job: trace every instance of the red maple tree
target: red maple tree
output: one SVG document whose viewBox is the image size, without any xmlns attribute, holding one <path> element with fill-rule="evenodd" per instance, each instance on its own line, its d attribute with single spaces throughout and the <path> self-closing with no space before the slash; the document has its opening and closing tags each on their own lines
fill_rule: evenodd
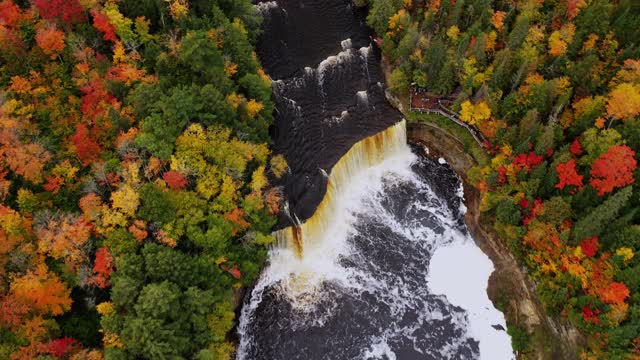
<svg viewBox="0 0 640 360">
<path fill-rule="evenodd" d="M 163 174 L 163 179 L 172 190 L 180 190 L 185 188 L 187 184 L 187 179 L 183 175 L 176 171 L 168 171 Z"/>
<path fill-rule="evenodd" d="M 11 0 L 5 0 L 0 3 L 0 17 L 1 21 L 0 23 L 6 27 L 11 27 L 15 25 L 20 19 L 22 15 L 19 7 Z"/>
<path fill-rule="evenodd" d="M 109 277 L 113 270 L 113 260 L 110 252 L 107 247 L 100 247 L 96 252 L 95 256 L 96 256 L 94 264 L 93 270 L 95 274 L 95 281 L 98 287 L 105 288 L 109 286 Z"/>
<path fill-rule="evenodd" d="M 594 237 L 587 239 L 583 240 L 580 244 L 580 246 L 582 253 L 588 257 L 594 257 L 596 254 L 598 246 L 598 236 L 594 236 Z"/>
<path fill-rule="evenodd" d="M 98 159 L 99 155 L 102 151 L 100 145 L 90 138 L 86 126 L 82 124 L 78 124 L 76 127 L 76 132 L 72 139 L 75 145 L 77 157 L 82 161 L 82 165 L 86 166 Z"/>
<path fill-rule="evenodd" d="M 92 120 L 96 119 L 99 115 L 103 114 L 109 106 L 117 103 L 117 99 L 109 93 L 104 82 L 100 79 L 96 79 L 91 81 L 86 85 L 81 88 L 83 93 L 81 109 L 84 116 L 89 119 Z"/>
<path fill-rule="evenodd" d="M 536 152 L 531 152 L 528 154 L 520 154 L 514 157 L 513 164 L 521 168 L 526 168 L 527 172 L 531 172 L 532 169 L 539 165 L 544 161 L 544 157 L 535 153 Z"/>
<path fill-rule="evenodd" d="M 85 11 L 77 0 L 35 0 L 33 3 L 38 10 L 41 16 L 46 19 L 59 19 L 66 23 L 71 22 L 78 22 L 86 20 Z"/>
<path fill-rule="evenodd" d="M 55 176 L 46 176 L 47 183 L 42 187 L 46 190 L 53 193 L 57 193 L 62 185 L 64 184 L 64 180 L 61 176 L 57 175 L 53 175 Z"/>
<path fill-rule="evenodd" d="M 599 308 L 595 310 L 595 311 L 591 309 L 589 305 L 585 305 L 587 306 L 584 306 L 582 312 L 583 318 L 586 322 L 590 322 L 597 325 L 599 321 L 598 315 L 600 312 Z"/>
<path fill-rule="evenodd" d="M 103 37 L 104 40 L 116 42 L 117 38 L 115 32 L 115 27 L 109 22 L 108 17 L 104 14 L 92 8 L 91 13 L 93 17 L 93 26 L 104 34 Z"/>
<path fill-rule="evenodd" d="M 577 156 L 582 154 L 583 153 L 583 149 L 577 137 L 572 143 L 570 147 L 570 151 L 573 155 Z"/>
<path fill-rule="evenodd" d="M 242 275 L 241 274 L 240 270 L 239 270 L 237 265 L 235 265 L 230 269 L 228 271 L 234 278 L 239 279 L 240 279 Z"/>
<path fill-rule="evenodd" d="M 637 167 L 637 162 L 635 158 L 635 153 L 629 146 L 623 145 L 615 145 L 609 148 L 607 152 L 599 156 L 592 164 L 590 183 L 598 192 L 600 196 L 613 191 L 615 188 L 622 187 L 632 184 L 635 180 L 633 174 Z"/>
<path fill-rule="evenodd" d="M 579 174 L 576 169 L 576 163 L 574 159 L 567 161 L 569 162 L 558 164 L 556 169 L 558 173 L 560 182 L 554 186 L 559 189 L 563 189 L 567 186 L 573 185 L 579 188 L 583 188 L 583 176 Z"/>
<path fill-rule="evenodd" d="M 63 338 L 55 339 L 48 342 L 45 346 L 46 352 L 58 358 L 62 358 L 67 355 L 81 348 L 77 340 L 70 337 L 65 337 Z"/>
</svg>

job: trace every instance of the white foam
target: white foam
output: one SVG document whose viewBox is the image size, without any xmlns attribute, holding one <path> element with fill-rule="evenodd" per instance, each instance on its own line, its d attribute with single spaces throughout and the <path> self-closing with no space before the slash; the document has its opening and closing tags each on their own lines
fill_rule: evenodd
<svg viewBox="0 0 640 360">
<path fill-rule="evenodd" d="M 382 359 L 395 360 L 397 359 L 396 355 L 392 350 L 386 340 L 387 339 L 377 339 L 371 344 L 370 349 L 367 349 L 363 355 L 363 359 Z"/>
<path fill-rule="evenodd" d="M 352 42 L 350 38 L 341 41 L 341 45 L 342 49 L 346 51 L 347 50 L 351 48 L 352 48 Z"/>
<path fill-rule="evenodd" d="M 292 328 L 303 330 L 311 326 L 323 326 L 334 314 L 336 297 L 323 286 L 328 283 L 334 288 L 354 296 L 366 293 L 384 303 L 397 321 L 385 325 L 381 334 L 368 340 L 368 347 L 361 349 L 360 356 L 365 359 L 397 358 L 393 350 L 394 340 L 401 338 L 413 341 L 415 350 L 433 358 L 451 358 L 459 355 L 458 350 L 467 346 L 470 337 L 478 340 L 482 359 L 500 360 L 513 358 L 509 337 L 505 332 L 494 329 L 490 325 L 500 325 L 506 328 L 504 317 L 493 306 L 486 293 L 487 280 L 493 269 L 491 262 L 475 245 L 471 239 L 459 232 L 457 220 L 449 206 L 434 193 L 426 182 L 411 169 L 417 158 L 405 144 L 384 154 L 384 159 L 377 165 L 355 171 L 338 184 L 340 188 L 335 199 L 334 212 L 319 241 L 306 242 L 302 259 L 292 247 L 274 246 L 270 251 L 269 262 L 252 291 L 250 300 L 242 309 L 238 331 L 241 337 L 236 359 L 245 359 L 252 340 L 248 330 L 251 321 L 266 289 L 275 287 L 278 295 L 287 300 L 292 307 L 292 313 L 285 323 Z M 428 270 L 421 261 L 406 253 L 405 269 L 415 269 L 420 276 L 419 281 L 405 279 L 402 275 L 392 272 L 358 252 L 350 240 L 358 230 L 355 225 L 362 216 L 389 229 L 420 249 L 427 249 L 426 255 L 436 248 Z M 409 223 L 385 202 L 389 187 L 410 183 L 420 191 L 414 199 L 428 199 L 412 201 L 407 210 L 425 211 L 435 219 L 441 229 L 437 231 L 422 219 Z M 426 339 L 420 330 L 430 326 L 434 320 L 451 323 L 459 336 L 447 338 L 444 346 L 433 348 L 424 345 L 441 338 L 442 334 L 428 333 Z M 425 300 L 430 296 L 428 291 L 443 295 L 449 303 L 465 309 L 467 313 L 441 308 Z M 418 317 L 409 324 L 400 322 L 406 314 L 414 314 Z M 344 258 L 356 264 L 367 264 L 367 268 L 344 266 Z M 362 241 L 379 241 L 376 237 L 366 238 Z M 457 194 L 460 198 L 464 194 L 460 185 Z M 392 252 L 395 245 L 389 243 Z"/>
<path fill-rule="evenodd" d="M 349 115 L 349 113 L 347 110 L 343 110 L 345 111 L 342 111 L 340 116 L 332 116 L 330 122 L 335 123 L 335 124 L 343 122 Z"/>
<path fill-rule="evenodd" d="M 368 60 L 371 47 L 371 43 L 368 47 L 363 47 L 359 49 L 359 52 L 361 57 L 363 61 L 364 68 L 367 78 L 368 82 L 371 82 L 371 80 L 368 65 Z"/>
<path fill-rule="evenodd" d="M 266 1 L 268 2 L 263 2 L 256 4 L 255 5 L 256 8 L 263 16 L 270 11 L 278 7 L 278 5 L 276 1 Z"/>
<path fill-rule="evenodd" d="M 330 56 L 324 60 L 319 63 L 317 70 L 317 74 L 319 86 L 323 89 L 324 83 L 325 75 L 328 70 L 336 67 L 342 64 L 349 62 L 354 56 L 354 52 L 352 48 L 347 48 L 340 52 L 336 55 Z"/>
<path fill-rule="evenodd" d="M 445 164 L 448 162 L 443 158 L 442 157 L 438 158 L 439 165 L 440 164 Z"/>
<path fill-rule="evenodd" d="M 491 360 L 516 359 L 511 348 L 510 336 L 503 330 L 495 329 L 491 325 L 499 325 L 506 329 L 505 316 L 494 307 L 487 294 L 487 285 L 489 277 L 495 268 L 488 257 L 476 246 L 471 238 L 459 236 L 452 244 L 437 248 L 430 262 L 428 282 L 430 290 L 435 293 L 444 295 L 450 303 L 461 307 L 467 311 L 468 315 L 470 335 L 479 341 L 480 351 L 480 360 Z"/>
<path fill-rule="evenodd" d="M 262 273 L 273 283 L 281 280 L 288 289 L 287 294 L 293 297 L 298 297 L 299 291 L 312 292 L 324 281 L 336 281 L 345 286 L 350 286 L 354 285 L 348 278 L 350 274 L 339 262 L 340 257 L 351 255 L 352 250 L 348 240 L 355 230 L 353 226 L 356 221 L 356 216 L 363 208 L 363 204 L 374 195 L 380 193 L 384 185 L 383 176 L 390 173 L 401 174 L 404 178 L 412 175 L 410 165 L 415 159 L 415 155 L 411 153 L 409 147 L 403 147 L 395 154 L 390 154 L 379 164 L 358 173 L 353 174 L 351 181 L 345 184 L 341 184 L 340 198 L 335 200 L 339 203 L 335 207 L 332 224 L 323 235 L 323 241 L 315 241 L 309 244 L 305 244 L 305 255 L 301 258 L 293 251 L 288 248 L 283 249 L 275 248 L 270 252 L 270 266 Z M 295 283 L 302 277 L 302 282 Z"/>
<path fill-rule="evenodd" d="M 369 57 L 369 53 L 371 48 L 371 45 L 367 46 L 369 47 L 361 47 L 359 50 L 360 54 L 362 55 L 365 60 Z"/>
<path fill-rule="evenodd" d="M 363 103 L 366 106 L 368 106 L 368 94 L 366 90 L 362 90 L 364 91 L 360 91 L 356 92 L 356 95 L 359 101 Z"/>
</svg>

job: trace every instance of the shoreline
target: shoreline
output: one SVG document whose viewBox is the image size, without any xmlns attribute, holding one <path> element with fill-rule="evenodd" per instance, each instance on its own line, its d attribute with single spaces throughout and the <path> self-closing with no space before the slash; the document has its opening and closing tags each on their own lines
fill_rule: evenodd
<svg viewBox="0 0 640 360">
<path fill-rule="evenodd" d="M 464 203 L 467 209 L 465 216 L 465 223 L 474 242 L 482 252 L 488 256 L 494 267 L 487 284 L 487 295 L 495 307 L 504 314 L 508 327 L 514 326 L 526 330 L 529 335 L 529 345 L 524 352 L 515 352 L 518 359 L 558 359 L 577 360 L 579 351 L 583 346 L 585 339 L 577 330 L 568 323 L 549 317 L 537 298 L 534 283 L 528 279 L 526 269 L 520 266 L 515 257 L 482 216 L 480 209 L 480 192 L 469 182 L 466 174 L 469 168 L 476 165 L 476 161 L 465 149 L 464 143 L 454 135 L 431 122 L 407 122 L 407 141 L 422 145 L 429 149 L 427 156 L 435 158 L 444 158 L 452 169 L 459 177 L 463 186 Z M 253 286 L 241 288 L 235 292 L 235 306 L 234 311 L 238 318 L 246 297 Z M 234 344 L 238 344 L 237 322 L 228 337 Z M 403 115 L 408 115 L 402 110 Z"/>
<path fill-rule="evenodd" d="M 420 123 L 409 123 L 407 129 L 407 140 L 429 148 L 429 156 L 436 158 L 443 157 L 462 180 L 464 192 L 464 200 L 467 211 L 465 215 L 465 222 L 475 243 L 491 260 L 495 268 L 488 281 L 487 293 L 494 306 L 504 313 L 508 325 L 526 329 L 530 336 L 530 345 L 527 349 L 525 358 L 542 359 L 577 359 L 579 350 L 583 341 L 582 335 L 574 328 L 549 317 L 537 299 L 534 284 L 529 280 L 525 269 L 521 267 L 505 243 L 500 240 L 492 229 L 483 222 L 480 210 L 480 192 L 468 182 L 466 171 L 477 163 L 465 150 L 464 145 L 455 136 L 433 124 L 422 122 Z M 524 357 L 521 351 L 517 358 Z"/>
<path fill-rule="evenodd" d="M 407 140 L 427 147 L 430 151 L 427 155 L 436 158 L 443 157 L 460 178 L 463 185 L 464 203 L 467 208 L 465 223 L 476 245 L 489 257 L 495 268 L 489 279 L 487 286 L 487 293 L 494 306 L 503 312 L 508 326 L 526 330 L 528 334 L 528 346 L 521 352 L 514 351 L 518 359 L 577 360 L 586 340 L 578 330 L 566 321 L 561 321 L 548 316 L 545 310 L 538 300 L 534 283 L 528 278 L 526 269 L 518 264 L 517 259 L 482 216 L 480 209 L 480 192 L 468 180 L 467 171 L 478 163 L 466 149 L 463 142 L 454 134 L 428 121 L 407 122 Z M 386 89 L 387 101 L 408 119 L 408 99 Z M 380 61 L 385 80 L 390 78 L 392 67 L 387 58 L 382 56 Z"/>
</svg>

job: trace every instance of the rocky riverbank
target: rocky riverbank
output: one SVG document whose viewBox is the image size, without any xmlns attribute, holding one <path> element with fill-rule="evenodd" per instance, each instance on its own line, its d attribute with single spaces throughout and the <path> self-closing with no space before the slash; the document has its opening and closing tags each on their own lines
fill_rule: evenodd
<svg viewBox="0 0 640 360">
<path fill-rule="evenodd" d="M 483 221 L 480 209 L 480 192 L 468 182 L 466 174 L 469 168 L 475 165 L 475 160 L 466 152 L 463 143 L 448 132 L 428 123 L 413 123 L 408 125 L 408 140 L 428 147 L 430 156 L 443 157 L 462 179 L 464 187 L 465 204 L 467 208 L 466 223 L 476 243 L 490 258 L 494 264 L 495 270 L 489 281 L 488 292 L 490 298 L 505 314 L 509 325 L 524 329 L 529 333 L 529 345 L 524 353 L 519 354 L 519 358 L 544 359 L 576 359 L 584 339 L 576 329 L 566 323 L 562 323 L 548 316 L 537 299 L 534 285 L 527 277 L 526 269 L 522 268 L 507 247 L 506 243 L 497 237 L 487 221 Z"/>
</svg>

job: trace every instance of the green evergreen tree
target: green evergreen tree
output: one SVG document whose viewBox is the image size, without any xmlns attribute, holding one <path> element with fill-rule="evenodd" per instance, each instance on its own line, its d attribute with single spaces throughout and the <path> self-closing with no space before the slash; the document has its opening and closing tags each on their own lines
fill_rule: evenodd
<svg viewBox="0 0 640 360">
<path fill-rule="evenodd" d="M 588 214 L 576 222 L 572 236 L 575 241 L 580 241 L 600 234 L 612 220 L 614 220 L 621 210 L 628 202 L 632 194 L 632 187 L 630 186 L 617 191 L 610 197 Z"/>
</svg>

